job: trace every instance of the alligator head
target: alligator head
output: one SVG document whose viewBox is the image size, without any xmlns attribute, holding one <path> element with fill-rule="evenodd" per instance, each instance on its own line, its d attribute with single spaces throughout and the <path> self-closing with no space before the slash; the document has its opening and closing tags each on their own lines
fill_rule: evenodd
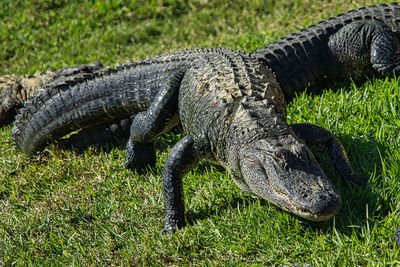
<svg viewBox="0 0 400 267">
<path fill-rule="evenodd" d="M 273 203 L 279 207 L 303 218 L 313 221 L 323 221 L 332 218 L 340 208 L 341 198 L 336 189 L 320 168 L 309 148 L 302 141 L 291 135 L 289 135 L 279 141 L 275 140 L 261 139 L 244 146 L 237 153 L 237 161 L 239 169 L 239 176 L 235 179 L 239 187 Z"/>
</svg>

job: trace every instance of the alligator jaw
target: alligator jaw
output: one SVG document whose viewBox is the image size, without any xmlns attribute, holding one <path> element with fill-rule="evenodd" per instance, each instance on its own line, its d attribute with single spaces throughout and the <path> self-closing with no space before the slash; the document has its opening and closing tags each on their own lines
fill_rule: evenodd
<svg viewBox="0 0 400 267">
<path fill-rule="evenodd" d="M 317 222 L 330 220 L 332 218 L 336 215 L 337 211 L 335 211 L 335 210 L 329 213 L 323 214 L 318 214 L 318 215 L 311 212 L 310 211 L 297 208 L 296 207 L 296 212 L 293 212 L 293 213 L 302 218 L 304 218 L 310 221 L 312 221 Z"/>
<path fill-rule="evenodd" d="M 335 216 L 338 211 L 338 209 L 333 209 L 325 213 L 323 213 L 317 214 L 305 207 L 301 207 L 297 206 L 292 203 L 291 205 L 284 207 L 286 206 L 280 206 L 276 204 L 278 206 L 284 210 L 285 210 L 302 218 L 306 219 L 310 221 L 318 222 L 325 221 L 329 220 Z M 340 207 L 341 202 L 341 198 L 339 197 L 338 201 L 339 205 L 338 207 Z M 287 199 L 289 204 L 291 199 Z"/>
<path fill-rule="evenodd" d="M 322 221 L 326 221 L 334 217 L 338 211 L 341 204 L 341 199 L 340 195 L 336 195 L 336 201 L 331 201 L 335 203 L 335 204 L 329 207 L 325 212 L 321 212 L 317 213 L 308 207 L 298 202 L 296 204 L 293 200 L 289 195 L 283 193 L 272 185 L 271 182 L 267 177 L 268 184 L 271 189 L 272 195 L 275 195 L 275 199 L 285 199 L 279 201 L 269 200 L 273 203 L 280 208 L 307 220 L 312 221 L 318 222 Z M 271 198 L 274 199 L 274 197 Z"/>
</svg>

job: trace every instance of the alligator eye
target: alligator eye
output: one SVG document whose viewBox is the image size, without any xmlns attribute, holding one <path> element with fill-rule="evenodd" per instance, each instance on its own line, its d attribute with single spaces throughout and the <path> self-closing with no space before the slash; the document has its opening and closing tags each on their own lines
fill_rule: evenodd
<svg viewBox="0 0 400 267">
<path fill-rule="evenodd" d="M 279 151 L 275 151 L 274 153 L 274 157 L 280 159 L 283 157 L 281 152 Z"/>
</svg>

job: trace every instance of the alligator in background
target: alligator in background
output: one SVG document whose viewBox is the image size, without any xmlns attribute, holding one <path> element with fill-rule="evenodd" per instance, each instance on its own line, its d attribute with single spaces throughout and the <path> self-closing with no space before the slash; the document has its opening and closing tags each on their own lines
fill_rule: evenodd
<svg viewBox="0 0 400 267">
<path fill-rule="evenodd" d="M 296 124 L 289 127 L 286 123 L 286 106 L 283 94 L 271 70 L 259 63 L 256 58 L 226 49 L 188 50 L 172 53 L 118 67 L 113 74 L 85 74 L 85 79 L 71 87 L 55 86 L 42 90 L 22 110 L 13 130 L 13 136 L 18 148 L 28 154 L 41 149 L 51 140 L 64 136 L 68 132 L 109 120 L 119 120 L 127 114 L 132 114 L 144 109 L 141 104 L 153 99 L 152 104 L 144 111 L 138 113 L 132 123 L 127 148 L 126 168 L 140 170 L 155 162 L 155 138 L 180 123 L 186 135 L 173 147 L 165 164 L 162 177 L 166 215 L 164 231 L 172 232 L 185 224 L 182 185 L 182 177 L 202 159 L 221 165 L 229 171 L 239 188 L 263 198 L 282 208 L 308 220 L 319 221 L 330 219 L 339 209 L 341 202 L 340 195 L 321 169 L 306 144 L 321 146 L 327 150 L 335 167 L 342 177 L 359 184 L 364 182 L 354 172 L 339 140 L 326 130 L 312 124 Z"/>
<path fill-rule="evenodd" d="M 330 86 L 335 83 L 352 79 L 356 81 L 369 76 L 387 76 L 400 72 L 400 3 L 392 3 L 370 6 L 347 12 L 287 36 L 258 50 L 253 55 L 257 57 L 267 66 L 271 68 L 276 75 L 287 101 L 291 100 L 297 93 L 303 91 L 306 87 L 315 92 Z"/>
</svg>

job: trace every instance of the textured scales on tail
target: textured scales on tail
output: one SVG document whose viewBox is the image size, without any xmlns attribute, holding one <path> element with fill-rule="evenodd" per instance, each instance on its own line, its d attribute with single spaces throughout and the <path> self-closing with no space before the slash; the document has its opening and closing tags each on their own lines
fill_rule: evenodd
<svg viewBox="0 0 400 267">
<path fill-rule="evenodd" d="M 256 51 L 252 55 L 257 57 L 267 66 L 273 70 L 284 93 L 287 101 L 292 99 L 296 93 L 300 92 L 307 88 L 312 91 L 317 92 L 324 88 L 330 87 L 335 83 L 352 79 L 356 81 L 372 74 L 385 76 L 400 72 L 400 3 L 391 3 L 364 7 L 344 13 L 289 35 Z"/>
<path fill-rule="evenodd" d="M 22 107 L 23 103 L 30 97 L 35 94 L 37 90 L 43 87 L 47 84 L 59 83 L 65 80 L 67 80 L 76 75 L 89 74 L 104 67 L 98 62 L 90 64 L 86 64 L 63 68 L 56 70 L 49 70 L 45 72 L 38 71 L 33 75 L 25 75 L 21 76 L 13 75 L 8 75 L 0 76 L 0 126 L 9 123 L 14 117 L 18 108 Z"/>
</svg>

